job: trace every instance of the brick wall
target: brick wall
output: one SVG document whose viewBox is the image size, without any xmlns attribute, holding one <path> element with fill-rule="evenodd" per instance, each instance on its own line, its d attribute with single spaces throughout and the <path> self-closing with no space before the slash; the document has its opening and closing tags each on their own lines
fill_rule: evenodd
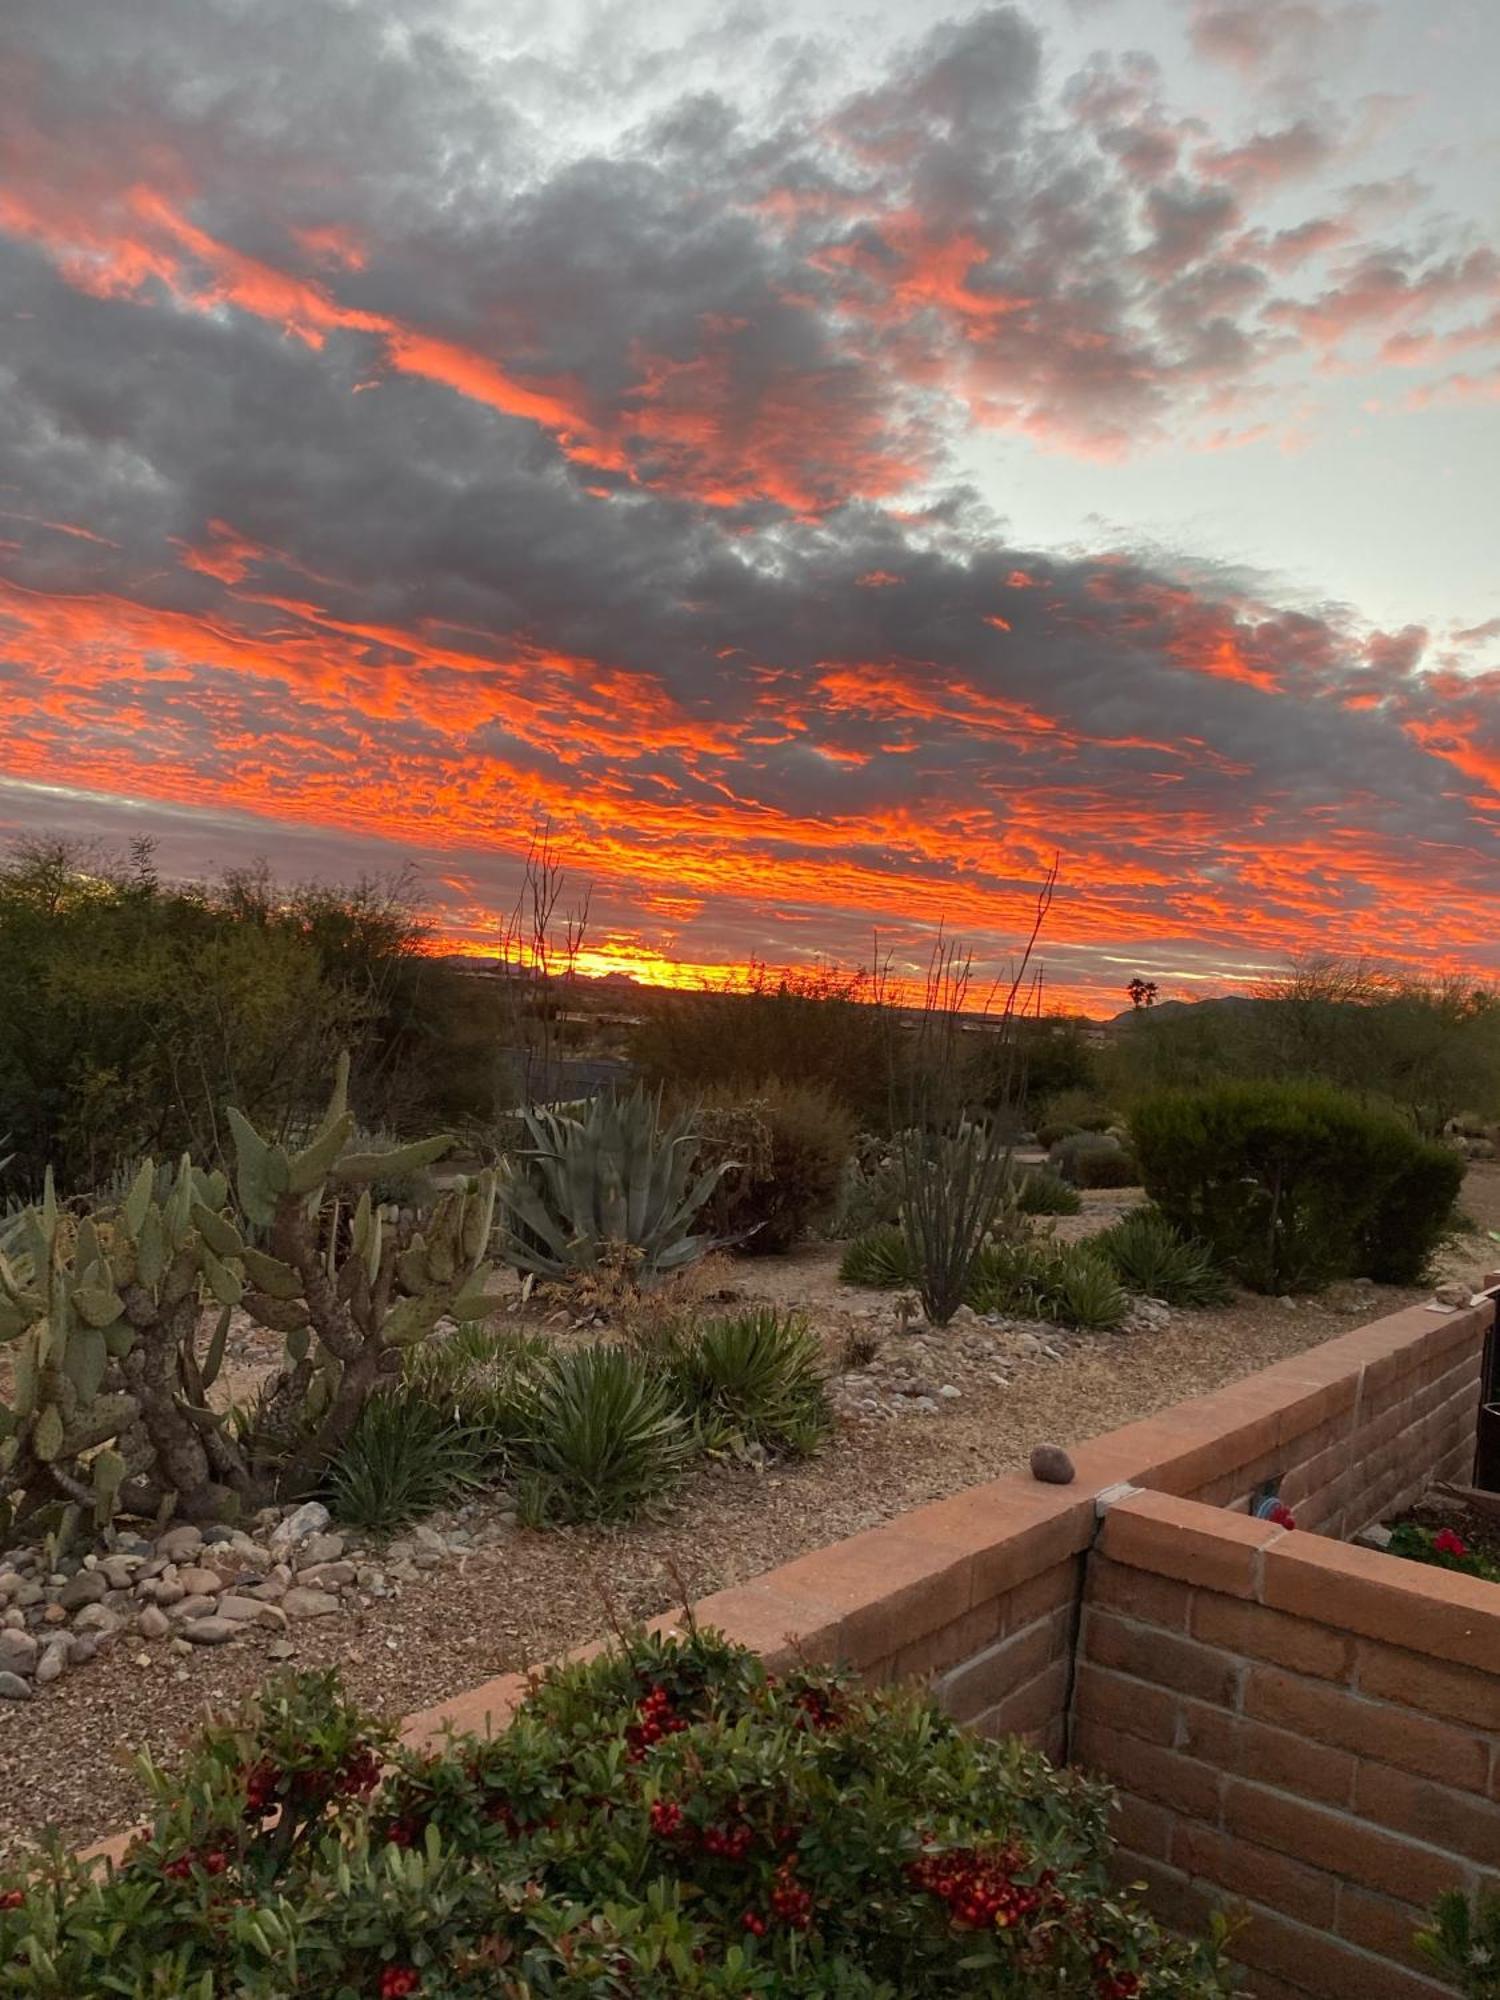
<svg viewBox="0 0 1500 2000">
<path fill-rule="evenodd" d="M 1071 1756 L 1120 1788 L 1121 1871 L 1148 1882 L 1160 1913 L 1194 1924 L 1227 1898 L 1249 1915 L 1234 1947 L 1253 1993 L 1272 2000 L 1426 2000 L 1448 1990 L 1424 1975 L 1409 1940 L 1439 1891 L 1500 1882 L 1500 1588 L 1165 1495 L 1141 1493 L 1112 1506 L 1088 1563 L 1074 1699 Z"/>
</svg>

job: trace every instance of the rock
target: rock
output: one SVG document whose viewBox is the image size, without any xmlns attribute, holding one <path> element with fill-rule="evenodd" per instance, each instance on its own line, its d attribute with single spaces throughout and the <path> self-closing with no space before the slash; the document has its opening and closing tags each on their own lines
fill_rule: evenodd
<svg viewBox="0 0 1500 2000">
<path fill-rule="evenodd" d="M 241 1623 L 255 1621 L 266 1607 L 251 1598 L 226 1591 L 218 1600 L 215 1607 L 216 1615 Z"/>
<path fill-rule="evenodd" d="M 196 1620 L 212 1615 L 215 1609 L 216 1598 L 203 1594 L 196 1594 L 185 1597 L 172 1608 L 173 1621 L 177 1623 Z"/>
<path fill-rule="evenodd" d="M 14 1673 L 7 1671 L 0 1671 L 0 1699 L 15 1701 L 30 1700 L 33 1691 L 29 1682 Z"/>
<path fill-rule="evenodd" d="M 939 1388 L 938 1395 L 944 1400 L 955 1400 L 961 1398 L 962 1392 L 955 1384 L 945 1383 Z"/>
<path fill-rule="evenodd" d="M 195 1645 L 220 1645 L 228 1642 L 236 1636 L 240 1628 L 234 1621 L 217 1615 L 209 1615 L 194 1619 L 184 1624 L 181 1629 L 181 1636 Z"/>
<path fill-rule="evenodd" d="M 262 1603 L 257 1606 L 257 1622 L 274 1630 L 285 1631 L 289 1622 L 286 1614 L 279 1603 Z"/>
<path fill-rule="evenodd" d="M 135 1595 L 149 1602 L 164 1607 L 176 1605 L 188 1595 L 178 1580 L 163 1578 L 148 1579 L 137 1586 Z"/>
<path fill-rule="evenodd" d="M 1439 1284 L 1435 1289 L 1434 1298 L 1440 1304 L 1457 1308 L 1467 1307 L 1472 1295 L 1470 1287 L 1462 1282 L 1449 1280 Z"/>
<path fill-rule="evenodd" d="M 345 1552 L 345 1537 L 336 1533 L 319 1533 L 311 1536 L 297 1551 L 297 1565 L 300 1570 L 340 1560 Z"/>
<path fill-rule="evenodd" d="M 1077 1475 L 1074 1464 L 1067 1452 L 1057 1445 L 1041 1444 L 1034 1448 L 1030 1457 L 1030 1469 L 1034 1478 L 1045 1483 L 1062 1485 L 1071 1484 Z"/>
<path fill-rule="evenodd" d="M 127 1590 L 132 1587 L 140 1564 L 140 1558 L 121 1555 L 114 1555 L 104 1559 L 99 1566 L 112 1590 Z"/>
<path fill-rule="evenodd" d="M 331 1518 L 328 1509 L 319 1502 L 311 1501 L 302 1504 L 276 1525 L 269 1538 L 268 1547 L 272 1554 L 282 1558 L 314 1536 L 330 1528 Z"/>
<path fill-rule="evenodd" d="M 99 1650 L 99 1638 L 91 1633 L 73 1634 L 69 1640 L 68 1660 L 71 1665 L 76 1666 L 88 1664 L 96 1658 Z"/>
<path fill-rule="evenodd" d="M 195 1565 L 179 1568 L 176 1580 L 189 1596 L 200 1595 L 214 1596 L 224 1588 L 224 1578 L 214 1569 Z"/>
<path fill-rule="evenodd" d="M 288 1585 L 279 1578 L 274 1575 L 254 1584 L 246 1584 L 242 1586 L 245 1592 L 261 1602 L 277 1602 L 285 1595 Z"/>
<path fill-rule="evenodd" d="M 295 1656 L 296 1648 L 290 1641 L 283 1639 L 277 1639 L 270 1642 L 266 1648 L 266 1654 L 268 1658 L 278 1661 L 284 1661 Z"/>
<path fill-rule="evenodd" d="M 203 1534 L 198 1528 L 188 1523 L 169 1529 L 155 1543 L 156 1553 L 172 1561 L 186 1560 L 196 1555 L 203 1545 Z"/>
<path fill-rule="evenodd" d="M 66 1638 L 57 1638 L 48 1645 L 38 1662 L 34 1677 L 37 1685 L 48 1685 L 59 1678 L 65 1670 L 69 1659 L 69 1645 Z"/>
<path fill-rule="evenodd" d="M 1392 1531 L 1382 1523 L 1376 1523 L 1367 1527 L 1352 1538 L 1355 1545 L 1382 1551 L 1388 1550 L 1392 1540 Z"/>
<path fill-rule="evenodd" d="M 18 1607 L 9 1607 L 0 1619 L 0 1629 L 24 1631 L 28 1625 L 25 1612 Z"/>
<path fill-rule="evenodd" d="M 214 1523 L 204 1528 L 202 1532 L 202 1543 L 208 1546 L 233 1543 L 240 1531 L 234 1527 L 226 1524 Z"/>
<path fill-rule="evenodd" d="M 39 1650 L 38 1641 L 28 1632 L 7 1629 L 0 1631 L 0 1671 L 21 1675 L 29 1675 L 35 1668 Z"/>
<path fill-rule="evenodd" d="M 164 1612 L 154 1605 L 148 1605 L 139 1615 L 136 1622 L 136 1629 L 142 1636 L 155 1639 L 166 1636 L 170 1629 L 170 1622 Z"/>
<path fill-rule="evenodd" d="M 961 1304 L 954 1310 L 949 1324 L 955 1327 L 971 1327 L 978 1324 L 979 1316 L 972 1307 L 966 1304 Z"/>
<path fill-rule="evenodd" d="M 297 1584 L 318 1589 L 335 1590 L 353 1584 L 357 1576 L 356 1565 L 346 1561 L 328 1561 L 299 1570 Z"/>
<path fill-rule="evenodd" d="M 425 1523 L 415 1527 L 413 1539 L 418 1550 L 426 1549 L 441 1556 L 446 1552 L 446 1545 L 443 1535 L 438 1531 Z"/>
<path fill-rule="evenodd" d="M 118 1632 L 123 1622 L 119 1614 L 100 1604 L 89 1604 L 78 1613 L 73 1622 L 74 1632 L 96 1634 L 102 1637 L 111 1636 Z"/>
<path fill-rule="evenodd" d="M 109 1585 L 106 1576 L 97 1570 L 80 1572 L 66 1583 L 60 1592 L 57 1600 L 66 1611 L 74 1611 L 99 1602 L 106 1595 Z"/>
<path fill-rule="evenodd" d="M 45 1605 L 42 1612 L 42 1622 L 48 1626 L 58 1626 L 67 1622 L 68 1612 L 59 1602 Z"/>
<path fill-rule="evenodd" d="M 428 1549 L 423 1549 L 416 1552 L 412 1558 L 412 1563 L 417 1570 L 430 1571 L 441 1566 L 443 1558 L 438 1552 Z"/>
<path fill-rule="evenodd" d="M 337 1597 L 320 1590 L 297 1586 L 287 1591 L 281 1602 L 281 1608 L 289 1618 L 299 1620 L 333 1615 L 340 1609 Z"/>
</svg>

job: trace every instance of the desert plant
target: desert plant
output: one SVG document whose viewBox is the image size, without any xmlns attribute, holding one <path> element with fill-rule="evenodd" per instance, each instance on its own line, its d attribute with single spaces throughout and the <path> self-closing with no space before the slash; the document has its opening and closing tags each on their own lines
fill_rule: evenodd
<svg viewBox="0 0 1500 2000">
<path fill-rule="evenodd" d="M 327 1468 L 324 1491 L 332 1513 L 341 1523 L 371 1533 L 388 1534 L 450 1501 L 459 1492 L 480 1483 L 482 1458 L 478 1444 L 449 1413 L 415 1393 L 387 1390 L 371 1397 Z"/>
<path fill-rule="evenodd" d="M 1057 1173 L 1075 1187 L 1093 1189 L 1116 1188 L 1139 1185 L 1140 1169 L 1135 1154 L 1116 1137 L 1108 1133 L 1079 1131 L 1068 1135 L 1052 1146 L 1049 1158 Z"/>
<path fill-rule="evenodd" d="M 1010 1174 L 1010 1152 L 992 1127 L 965 1120 L 946 1132 L 916 1127 L 902 1131 L 897 1142 L 902 1174 L 903 1225 L 913 1268 L 913 1278 L 929 1323 L 945 1326 L 966 1297 L 972 1264 L 999 1211 Z"/>
<path fill-rule="evenodd" d="M 1076 1215 L 1082 1210 L 1082 1202 L 1077 1189 L 1059 1175 L 1046 1168 L 1033 1168 L 1020 1175 L 1014 1186 L 1015 1205 L 1019 1213 L 1029 1215 Z"/>
<path fill-rule="evenodd" d="M 1081 1132 L 1104 1133 L 1115 1121 L 1116 1115 L 1091 1089 L 1080 1087 L 1060 1090 L 1044 1100 L 1036 1125 L 1036 1135 L 1039 1143 L 1050 1148 L 1063 1138 Z"/>
<path fill-rule="evenodd" d="M 876 1228 L 899 1223 L 901 1202 L 899 1169 L 884 1143 L 877 1145 L 867 1140 L 861 1141 L 853 1158 L 846 1164 L 835 1212 L 829 1222 L 827 1233 L 837 1239 L 857 1236 Z"/>
<path fill-rule="evenodd" d="M 1111 1267 L 1086 1244 L 1063 1246 L 1033 1239 L 986 1242 L 975 1259 L 970 1278 L 968 1302 L 976 1311 L 1010 1317 L 1041 1319 L 1089 1330 L 1110 1331 L 1123 1321 L 1129 1301 Z"/>
<path fill-rule="evenodd" d="M 1132 1211 L 1112 1227 L 1089 1239 L 1090 1246 L 1111 1265 L 1122 1283 L 1136 1293 L 1182 1307 L 1203 1307 L 1227 1304 L 1233 1297 L 1232 1285 L 1204 1247 L 1187 1239 L 1157 1210 L 1149 1206 Z"/>
<path fill-rule="evenodd" d="M 717 1247 L 712 1233 L 694 1229 L 707 1200 L 731 1166 L 725 1159 L 695 1171 L 701 1141 L 690 1112 L 665 1119 L 659 1097 L 639 1089 L 624 1097 L 604 1092 L 576 1114 L 550 1110 L 527 1110 L 522 1114 L 531 1144 L 514 1158 L 498 1189 L 506 1223 L 506 1255 L 517 1268 L 552 1279 L 573 1279 L 607 1264 L 623 1266 L 636 1283 L 649 1284 Z"/>
<path fill-rule="evenodd" d="M 766 1308 L 708 1322 L 679 1342 L 668 1363 L 676 1395 L 710 1449 L 739 1448 L 752 1444 L 800 1455 L 810 1453 L 827 1437 L 831 1423 L 821 1351 L 802 1317 Z"/>
<path fill-rule="evenodd" d="M 744 1097 L 719 1090 L 703 1100 L 694 1116 L 706 1161 L 723 1160 L 728 1168 L 705 1204 L 703 1222 L 722 1242 L 748 1255 L 782 1254 L 829 1217 L 837 1204 L 855 1135 L 851 1114 L 824 1091 L 810 1086 L 789 1086 L 772 1079 Z"/>
<path fill-rule="evenodd" d="M 444 1314 L 482 1309 L 495 1185 L 489 1174 L 446 1192 L 417 1227 L 391 1225 L 367 1190 L 379 1174 L 424 1165 L 448 1147 L 442 1137 L 386 1155 L 351 1153 L 345 1058 L 322 1126 L 299 1153 L 266 1142 L 236 1110 L 228 1114 L 237 1150 L 238 1219 L 222 1175 L 204 1175 L 187 1159 L 166 1173 L 146 1160 L 117 1209 L 77 1214 L 59 1207 L 48 1176 L 43 1201 L 22 1220 L 22 1252 L 13 1264 L 0 1259 L 0 1338 L 16 1341 L 15 1397 L 0 1445 L 0 1500 L 16 1507 L 18 1523 L 106 1521 L 118 1506 L 206 1515 L 263 1498 L 278 1485 L 305 1490 L 352 1431 L 369 1396 L 399 1370 L 402 1351 L 426 1337 Z M 207 1400 L 223 1356 L 230 1312 L 238 1305 L 287 1340 L 286 1362 L 260 1399 L 250 1428 Z M 205 1348 L 202 1339 L 205 1302 L 218 1314 Z"/>
<path fill-rule="evenodd" d="M 1500 2000 L 1500 1894 L 1486 1887 L 1472 1899 L 1461 1890 L 1450 1890 L 1437 1899 L 1430 1924 L 1416 1933 L 1416 1947 L 1467 2000 Z"/>
<path fill-rule="evenodd" d="M 883 1289 L 894 1289 L 914 1283 L 916 1267 L 905 1232 L 899 1225 L 886 1225 L 866 1232 L 846 1245 L 840 1262 L 839 1277 L 843 1283 Z"/>
<path fill-rule="evenodd" d="M 795 1667 L 774 1677 L 755 1654 L 695 1627 L 683 1639 L 627 1635 L 614 1651 L 545 1675 L 502 1730 L 414 1751 L 346 1700 L 328 1673 L 276 1679 L 241 1714 L 214 1722 L 171 1773 L 143 1761 L 151 1819 L 114 1870 L 98 1872 L 58 1847 L 0 1875 L 0 1991 L 42 2000 L 102 1993 L 277 2000 L 289 1993 L 453 2000 L 526 1993 L 538 2000 L 746 2000 L 895 2000 L 895 1996 L 1216 2000 L 1230 1991 L 1221 1924 L 1200 1944 L 1158 1929 L 1111 1874 L 1108 1788 L 1050 1764 L 1031 1747 L 967 1733 L 911 1687 L 870 1690 L 826 1670 Z"/>
<path fill-rule="evenodd" d="M 632 1348 L 605 1343 L 563 1353 L 528 1380 L 525 1409 L 526 1440 L 520 1494 L 532 1519 L 587 1521 L 626 1518 L 665 1495 L 685 1467 L 695 1445 L 691 1428 L 675 1401 L 664 1371 Z"/>
<path fill-rule="evenodd" d="M 1417 1282 L 1449 1227 L 1464 1172 L 1463 1160 L 1444 1146 L 1421 1140 L 1399 1116 L 1318 1084 L 1236 1083 L 1202 1090 L 1164 1092 L 1137 1105 L 1131 1120 L 1148 1193 L 1171 1222 L 1206 1245 L 1224 1268 L 1257 1290 L 1275 1292 L 1310 1289 L 1337 1277 L 1368 1276 L 1384 1282 Z"/>
</svg>

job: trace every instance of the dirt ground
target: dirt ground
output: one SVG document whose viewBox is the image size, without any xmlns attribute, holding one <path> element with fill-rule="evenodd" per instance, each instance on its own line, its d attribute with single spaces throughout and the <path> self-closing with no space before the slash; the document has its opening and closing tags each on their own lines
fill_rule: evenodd
<svg viewBox="0 0 1500 2000">
<path fill-rule="evenodd" d="M 883 1421 L 857 1411 L 842 1416 L 833 1443 L 813 1462 L 766 1467 L 712 1466 L 697 1472 L 655 1519 L 620 1529 L 511 1530 L 403 1584 L 389 1601 L 292 1628 L 299 1665 L 338 1664 L 358 1697 L 391 1714 L 430 1705 L 479 1681 L 544 1659 L 618 1622 L 668 1609 L 1025 1462 L 1037 1442 L 1072 1443 L 1211 1389 L 1423 1296 L 1387 1288 L 1351 1289 L 1292 1304 L 1245 1294 L 1228 1310 L 1175 1313 L 1166 1328 L 1137 1334 L 1002 1336 L 985 1354 L 986 1327 L 918 1340 L 898 1330 L 889 1296 L 839 1285 L 836 1246 L 813 1246 L 789 1258 L 738 1261 L 724 1273 L 736 1301 L 805 1308 L 838 1369 L 851 1335 L 878 1343 L 882 1362 L 961 1389 L 936 1410 Z M 127 1760 L 139 1751 L 170 1755 L 205 1711 L 251 1693 L 269 1667 L 258 1632 L 232 1647 L 177 1656 L 169 1644 L 124 1636 L 110 1655 L 71 1673 L 28 1703 L 0 1702 L 0 1852 L 12 1850 L 49 1823 L 78 1843 L 128 1823 L 138 1800 Z M 1500 1166 L 1475 1169 L 1466 1187 L 1466 1210 L 1483 1227 L 1500 1228 Z M 1470 1279 L 1500 1262 L 1500 1247 L 1472 1234 L 1444 1258 L 1445 1274 Z M 1071 1238 L 1108 1224 L 1132 1196 L 1090 1195 L 1085 1213 L 1058 1230 Z M 495 1535 L 497 1507 L 437 1519 L 435 1524 Z"/>
</svg>

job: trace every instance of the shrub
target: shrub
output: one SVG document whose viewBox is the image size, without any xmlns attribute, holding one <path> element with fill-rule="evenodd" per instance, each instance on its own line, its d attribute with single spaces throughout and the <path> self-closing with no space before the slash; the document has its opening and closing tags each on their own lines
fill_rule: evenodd
<svg viewBox="0 0 1500 2000">
<path fill-rule="evenodd" d="M 1433 1529 L 1410 1521 L 1398 1523 L 1391 1533 L 1389 1554 L 1493 1582 L 1500 1582 L 1500 1566 L 1485 1555 L 1469 1547 L 1452 1528 Z"/>
<path fill-rule="evenodd" d="M 770 1450 L 805 1455 L 826 1439 L 832 1423 L 820 1348 L 800 1316 L 762 1309 L 707 1323 L 678 1344 L 668 1363 L 677 1397 L 710 1449 L 740 1448 L 754 1444 Z"/>
<path fill-rule="evenodd" d="M 325 1495 L 333 1515 L 346 1525 L 377 1534 L 390 1533 L 447 1503 L 460 1489 L 479 1483 L 480 1453 L 465 1427 L 444 1410 L 411 1393 L 383 1393 L 366 1402 L 354 1429 L 328 1466 Z"/>
<path fill-rule="evenodd" d="M 967 1297 L 971 1267 L 999 1211 L 1010 1175 L 1010 1151 L 997 1128 L 965 1120 L 948 1130 L 910 1128 L 898 1135 L 902 1196 L 902 1220 L 917 1287 L 928 1322 L 944 1326 Z"/>
<path fill-rule="evenodd" d="M 915 1282 L 915 1264 L 904 1230 L 896 1223 L 871 1230 L 847 1244 L 841 1260 L 839 1276 L 842 1283 L 893 1290 Z"/>
<path fill-rule="evenodd" d="M 1060 1246 L 1045 1241 L 1027 1240 L 987 1243 L 977 1256 L 971 1276 L 968 1303 L 977 1311 L 1010 1317 L 1035 1318 L 1105 1332 L 1120 1325 L 1128 1309 L 1128 1300 L 1109 1264 L 1087 1244 Z"/>
<path fill-rule="evenodd" d="M 1086 1088 L 1070 1088 L 1056 1092 L 1044 1101 L 1036 1127 L 1037 1142 L 1049 1148 L 1065 1137 L 1080 1132 L 1105 1132 L 1115 1121 L 1116 1114 L 1092 1091 Z"/>
<path fill-rule="evenodd" d="M 699 1258 L 715 1245 L 712 1235 L 694 1228 L 708 1199 L 728 1169 L 724 1161 L 696 1171 L 700 1140 L 690 1113 L 664 1120 L 660 1099 L 639 1090 L 621 1098 L 606 1092 L 573 1113 L 539 1108 L 521 1113 L 531 1145 L 516 1155 L 498 1190 L 507 1228 L 506 1255 L 517 1268 L 553 1279 L 569 1279 L 614 1267 L 632 1281 L 648 1283 Z"/>
<path fill-rule="evenodd" d="M 681 1640 L 629 1636 L 615 1652 L 548 1674 L 501 1733 L 410 1751 L 344 1700 L 331 1673 L 274 1681 L 240 1717 L 209 1725 L 178 1775 L 143 1767 L 152 1794 L 151 1819 L 116 1870 L 98 1875 L 60 1849 L 0 1878 L 0 1988 L 42 2000 L 97 1993 L 277 2000 L 289 1993 L 472 2000 L 525 1993 L 537 2000 L 744 2000 L 894 2000 L 894 1995 L 1073 1996 L 1075 2000 L 1212 2000 L 1229 1992 L 1221 1931 L 1197 1944 L 1164 1933 L 1111 1880 L 1107 1788 L 1051 1765 L 1022 1743 L 971 1736 L 911 1690 L 864 1690 L 819 1669 L 771 1676 L 756 1656 L 697 1629 Z"/>
<path fill-rule="evenodd" d="M 476 1458 L 493 1479 L 508 1476 L 525 1444 L 529 1414 L 531 1385 L 540 1370 L 551 1364 L 555 1351 L 546 1337 L 467 1321 L 446 1338 L 435 1339 L 408 1351 L 403 1377 L 411 1395 L 446 1411 L 470 1442 Z"/>
<path fill-rule="evenodd" d="M 1416 1282 L 1449 1226 L 1465 1167 L 1449 1149 L 1420 1139 L 1395 1115 L 1318 1084 L 1236 1083 L 1203 1090 L 1161 1093 L 1139 1105 L 1131 1121 L 1149 1195 L 1172 1223 L 1203 1242 L 1226 1269 L 1259 1291 L 1307 1290 L 1339 1277 L 1367 1276 L 1389 1282 Z"/>
<path fill-rule="evenodd" d="M 851 1114 L 824 1091 L 815 1087 L 784 1084 L 771 1080 L 743 1099 L 721 1091 L 709 1096 L 699 1108 L 695 1120 L 704 1140 L 703 1159 L 727 1162 L 727 1169 L 702 1212 L 705 1226 L 724 1243 L 746 1254 L 782 1254 L 831 1215 L 838 1202 L 855 1135 Z"/>
<path fill-rule="evenodd" d="M 824 1092 L 861 1121 L 878 1127 L 888 1121 L 896 1040 L 891 1012 L 878 1001 L 877 982 L 864 974 L 830 969 L 776 973 L 757 965 L 746 989 L 652 995 L 647 1015 L 632 1037 L 631 1055 L 641 1075 L 653 1086 L 676 1090 L 753 1092 L 769 1077 Z"/>
<path fill-rule="evenodd" d="M 1094 1189 L 1122 1188 L 1140 1184 L 1140 1168 L 1135 1153 L 1110 1134 L 1079 1131 L 1064 1138 L 1051 1147 L 1051 1158 L 1057 1172 L 1076 1187 Z"/>
<path fill-rule="evenodd" d="M 843 1237 L 857 1236 L 876 1228 L 899 1223 L 901 1207 L 900 1176 L 896 1162 L 883 1147 L 878 1149 L 866 1140 L 845 1168 L 836 1212 L 829 1225 L 829 1233 Z"/>
<path fill-rule="evenodd" d="M 1187 1239 L 1155 1208 L 1139 1208 L 1090 1240 L 1090 1246 L 1109 1263 L 1123 1284 L 1136 1293 L 1183 1307 L 1201 1307 L 1227 1304 L 1233 1296 L 1233 1287 L 1202 1246 Z"/>
<path fill-rule="evenodd" d="M 1416 1934 L 1417 1948 L 1467 2000 L 1500 2000 L 1500 1896 L 1492 1890 L 1482 1890 L 1472 1902 L 1462 1890 L 1447 1891 L 1436 1903 L 1430 1925 Z"/>
<path fill-rule="evenodd" d="M 561 1354 L 528 1381 L 524 1417 L 526 1440 L 520 1499 L 531 1520 L 594 1521 L 626 1518 L 665 1494 L 679 1477 L 693 1449 L 693 1435 L 661 1370 L 630 1348 L 605 1343 Z"/>
<path fill-rule="evenodd" d="M 1046 1168 L 1034 1168 L 1021 1175 L 1014 1189 L 1015 1203 L 1019 1213 L 1030 1215 L 1074 1215 L 1081 1211 L 1082 1203 L 1077 1189 L 1059 1175 Z"/>
</svg>

